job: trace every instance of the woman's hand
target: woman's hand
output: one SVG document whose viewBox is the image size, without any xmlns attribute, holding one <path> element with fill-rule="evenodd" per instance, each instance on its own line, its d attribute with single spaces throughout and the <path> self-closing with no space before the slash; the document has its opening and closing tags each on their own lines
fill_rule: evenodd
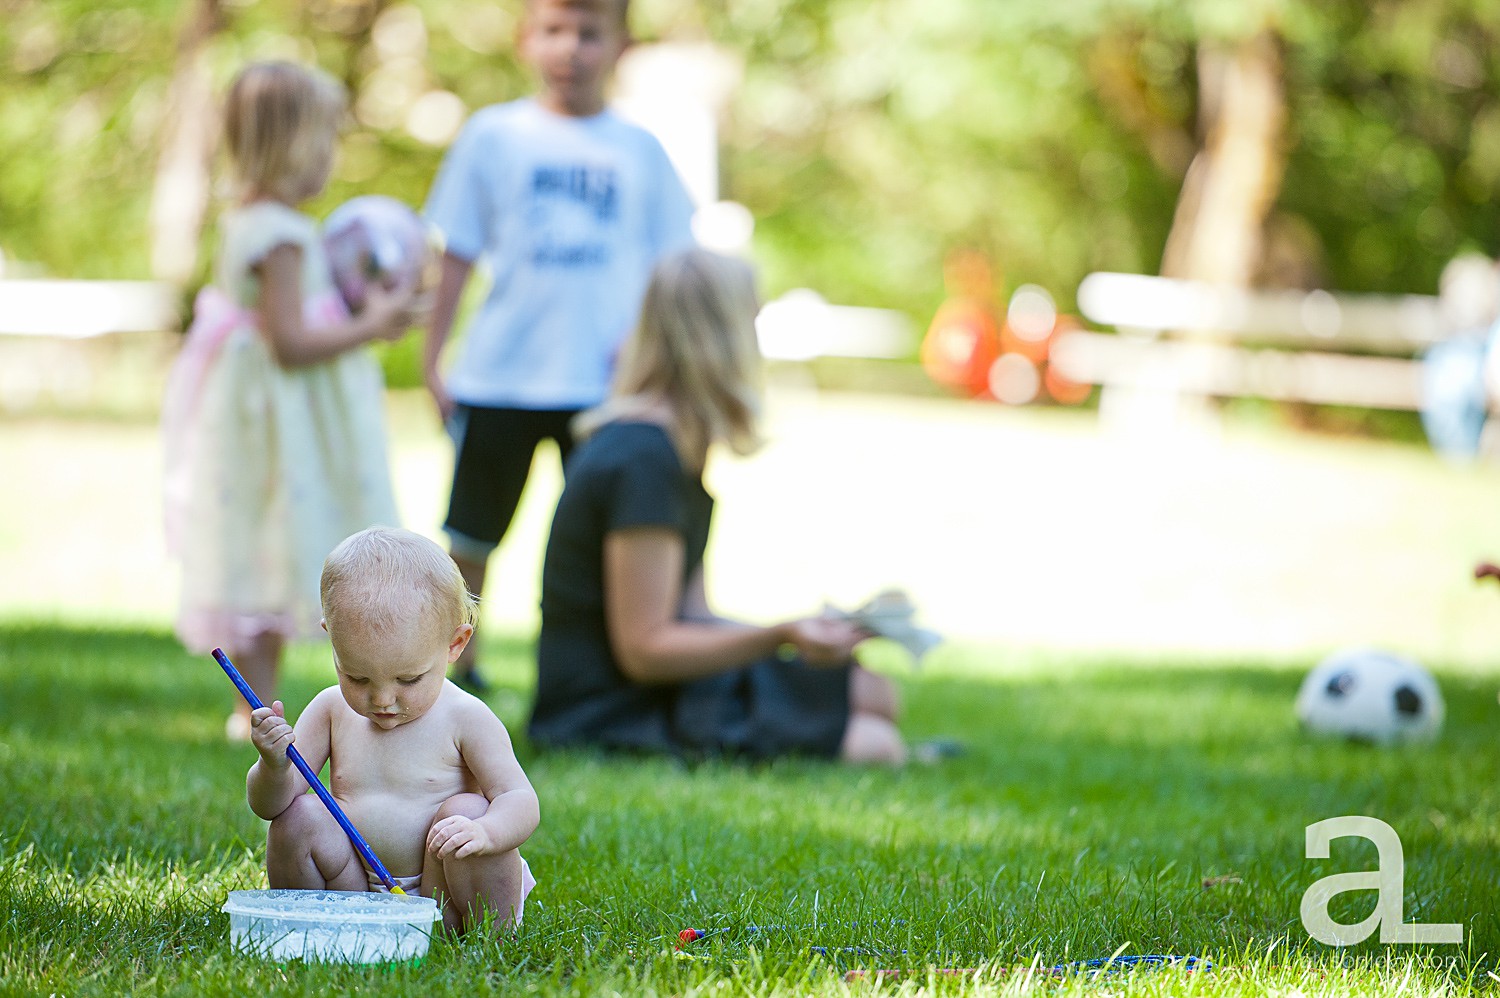
<svg viewBox="0 0 1500 998">
<path fill-rule="evenodd" d="M 843 664 L 849 660 L 856 645 L 871 636 L 869 632 L 844 618 L 829 616 L 817 616 L 789 622 L 786 626 L 786 639 L 811 666 L 835 666 Z"/>
</svg>

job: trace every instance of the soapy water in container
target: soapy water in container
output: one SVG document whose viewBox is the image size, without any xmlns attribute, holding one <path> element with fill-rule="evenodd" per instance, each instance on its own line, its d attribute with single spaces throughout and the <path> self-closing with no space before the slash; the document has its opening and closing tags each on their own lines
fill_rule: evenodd
<svg viewBox="0 0 1500 998">
<path fill-rule="evenodd" d="M 277 889 L 230 892 L 223 908 L 230 916 L 230 940 L 236 951 L 279 961 L 298 959 L 313 961 L 352 963 L 385 963 L 417 959 L 425 955 L 439 911 L 432 898 L 375 893 Z"/>
</svg>

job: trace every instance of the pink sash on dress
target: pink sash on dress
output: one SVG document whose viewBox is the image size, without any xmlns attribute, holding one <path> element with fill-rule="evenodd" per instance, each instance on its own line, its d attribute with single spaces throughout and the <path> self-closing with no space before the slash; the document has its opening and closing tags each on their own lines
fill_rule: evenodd
<svg viewBox="0 0 1500 998">
<path fill-rule="evenodd" d="M 193 321 L 186 334 L 185 341 L 169 375 L 163 404 L 165 533 L 169 553 L 180 553 L 192 487 L 193 456 L 199 440 L 201 398 L 211 370 L 228 339 L 238 328 L 258 328 L 258 314 L 253 310 L 239 305 L 218 287 L 208 284 L 195 297 Z M 307 329 L 324 328 L 349 321 L 350 313 L 336 290 L 330 289 L 304 299 L 303 321 Z"/>
<path fill-rule="evenodd" d="M 169 552 L 179 553 L 191 489 L 191 459 L 196 443 L 201 395 L 211 367 L 229 336 L 238 328 L 255 325 L 255 313 L 239 305 L 217 287 L 210 285 L 200 290 L 195 299 L 193 321 L 186 334 L 183 346 L 170 371 L 162 409 L 164 452 L 164 496 L 166 539 Z"/>
</svg>

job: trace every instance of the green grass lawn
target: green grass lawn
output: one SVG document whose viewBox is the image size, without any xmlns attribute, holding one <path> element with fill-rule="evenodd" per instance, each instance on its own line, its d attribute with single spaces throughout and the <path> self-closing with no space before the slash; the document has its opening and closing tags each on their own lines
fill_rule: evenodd
<svg viewBox="0 0 1500 998">
<path fill-rule="evenodd" d="M 970 748 L 963 758 L 901 772 L 855 771 L 796 761 L 758 768 L 533 753 L 523 738 L 531 672 L 526 642 L 489 634 L 486 659 L 501 687 L 490 700 L 512 731 L 543 805 L 543 824 L 524 850 L 539 880 L 520 931 L 502 941 L 438 941 L 420 967 L 360 968 L 268 963 L 234 954 L 221 906 L 228 890 L 263 887 L 263 825 L 245 806 L 242 780 L 254 750 L 221 739 L 231 688 L 211 660 L 187 655 L 165 630 L 0 621 L 0 994 L 324 993 L 358 989 L 444 995 L 488 993 L 693 995 L 890 993 L 1265 994 L 1452 994 L 1493 987 L 1500 945 L 1500 804 L 1495 677 L 1433 663 L 1448 696 L 1449 720 L 1437 744 L 1392 751 L 1305 739 L 1289 710 L 1304 667 L 1294 663 L 1008 652 L 1004 646 L 951 645 L 915 674 L 894 649 L 871 648 L 873 664 L 902 681 L 914 735 L 957 734 Z M 1308 939 L 1297 914 L 1303 891 L 1322 875 L 1375 867 L 1370 845 L 1341 839 L 1328 862 L 1303 858 L 1304 826 L 1343 813 L 1377 816 L 1400 832 L 1406 852 L 1405 919 L 1464 923 L 1464 946 L 1329 948 Z M 1208 956 L 1213 972 L 1146 971 L 1104 978 L 1029 976 L 1013 968 L 1111 956 L 1114 952 Z M 293 653 L 284 695 L 295 711 L 332 676 L 325 650 L 308 646 Z M 912 968 L 915 979 L 844 984 L 845 969 Z M 1334 916 L 1355 923 L 1373 907 L 1373 895 L 1358 891 L 1334 903 Z M 672 943 L 684 927 L 730 929 L 678 952 Z M 981 976 L 927 977 L 926 968 L 979 966 Z"/>
<path fill-rule="evenodd" d="M 1500 555 L 1500 467 L 1447 467 L 1418 447 L 1228 427 L 1221 438 L 1125 438 L 1097 431 L 1087 416 L 928 400 L 784 396 L 773 409 L 772 444 L 752 460 L 717 465 L 712 594 L 725 610 L 761 620 L 860 600 L 893 581 L 911 589 L 926 622 L 956 637 L 917 674 L 893 648 L 870 647 L 871 664 L 902 682 L 914 736 L 956 735 L 970 746 L 964 758 L 893 774 L 791 762 L 760 768 L 533 754 L 525 742 L 540 547 L 558 474 L 549 460 L 495 564 L 481 637 L 496 710 L 511 728 L 543 804 L 543 824 L 525 850 L 540 882 L 514 939 L 436 943 L 421 967 L 361 968 L 268 964 L 232 953 L 222 906 L 228 890 L 264 887 L 262 824 L 244 804 L 243 777 L 254 751 L 221 738 L 232 689 L 211 660 L 186 655 L 167 630 L 178 581 L 162 550 L 157 436 L 151 423 L 11 419 L 1 425 L 0 576 L 0 994 L 303 993 L 392 988 L 415 994 L 626 994 L 993 993 L 1338 995 L 1453 994 L 1494 987 L 1500 970 L 1500 778 L 1496 595 L 1471 583 L 1473 560 Z M 1373 642 L 1415 654 L 1440 677 L 1450 718 L 1437 744 L 1389 751 L 1304 739 L 1290 714 L 1304 672 L 1330 648 Z M 1347 813 L 1389 822 L 1405 844 L 1405 919 L 1465 925 L 1464 946 L 1330 948 L 1309 940 L 1298 919 L 1302 894 L 1321 876 L 1375 868 L 1371 844 L 1339 839 L 1329 861 L 1304 859 L 1305 826 Z M 440 521 L 450 458 L 424 398 L 392 399 L 393 456 L 406 522 L 431 534 Z M 1215 970 L 1059 978 L 1018 972 L 1119 953 L 1208 956 Z M 332 677 L 325 648 L 295 650 L 283 694 L 294 713 Z M 1332 906 L 1341 922 L 1359 922 L 1375 902 L 1357 891 Z M 913 969 L 915 978 L 844 984 L 844 970 Z M 730 930 L 677 951 L 676 932 L 688 927 Z M 986 967 L 980 977 L 925 975 L 942 967 Z"/>
</svg>

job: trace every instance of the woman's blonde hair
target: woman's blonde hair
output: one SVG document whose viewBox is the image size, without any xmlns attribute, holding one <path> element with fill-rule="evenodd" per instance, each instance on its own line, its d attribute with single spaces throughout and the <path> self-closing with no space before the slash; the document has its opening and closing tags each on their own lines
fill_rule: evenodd
<svg viewBox="0 0 1500 998">
<path fill-rule="evenodd" d="M 252 64 L 241 71 L 231 86 L 225 105 L 225 131 L 228 149 L 242 187 L 247 191 L 270 194 L 290 202 L 316 194 L 315 184 L 332 155 L 345 105 L 343 87 L 322 71 L 291 62 L 275 61 Z"/>
<path fill-rule="evenodd" d="M 383 635 L 400 625 L 423 620 L 432 620 L 437 632 L 446 636 L 461 624 L 474 624 L 477 619 L 477 601 L 467 588 L 459 569 L 448 554 L 430 539 L 401 528 L 373 527 L 352 535 L 339 544 L 324 562 L 320 583 L 321 608 L 330 634 L 346 623 Z"/>
<path fill-rule="evenodd" d="M 673 438 L 678 451 L 688 463 L 698 461 L 712 443 L 725 442 L 738 454 L 748 454 L 760 445 L 757 423 L 760 402 L 761 360 L 755 328 L 758 300 L 753 269 L 742 260 L 695 248 L 667 256 L 657 264 L 647 289 L 637 330 L 623 348 L 610 399 L 600 406 L 580 415 L 573 428 L 580 439 L 608 421 L 643 410 L 658 398 L 670 404 L 674 415 Z"/>
</svg>

